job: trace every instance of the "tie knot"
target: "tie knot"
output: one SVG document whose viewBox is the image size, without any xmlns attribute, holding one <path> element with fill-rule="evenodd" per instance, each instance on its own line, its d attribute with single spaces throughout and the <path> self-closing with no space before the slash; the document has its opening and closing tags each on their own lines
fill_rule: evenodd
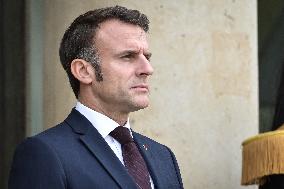
<svg viewBox="0 0 284 189">
<path fill-rule="evenodd" d="M 125 143 L 133 142 L 133 138 L 132 138 L 129 130 L 128 129 L 128 128 L 121 126 L 119 126 L 116 128 L 111 132 L 110 133 L 111 136 L 115 139 L 122 145 L 127 144 Z"/>
</svg>

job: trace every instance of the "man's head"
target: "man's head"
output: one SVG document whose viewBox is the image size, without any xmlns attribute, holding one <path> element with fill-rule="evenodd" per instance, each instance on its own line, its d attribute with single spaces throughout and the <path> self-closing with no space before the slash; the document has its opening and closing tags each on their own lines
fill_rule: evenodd
<svg viewBox="0 0 284 189">
<path fill-rule="evenodd" d="M 71 62 L 75 59 L 82 59 L 90 63 L 94 67 L 97 81 L 102 81 L 103 77 L 101 71 L 100 58 L 97 52 L 97 45 L 94 39 L 95 39 L 96 34 L 99 29 L 101 24 L 109 20 L 115 19 L 127 23 L 138 26 L 147 32 L 149 28 L 149 21 L 145 15 L 136 10 L 131 10 L 124 7 L 118 6 L 110 7 L 98 9 L 93 10 L 79 16 L 73 22 L 66 31 L 62 39 L 60 46 L 59 52 L 61 63 L 68 75 L 70 84 L 77 99 L 78 98 L 80 87 L 80 83 L 78 79 L 71 73 Z"/>
<path fill-rule="evenodd" d="M 147 107 L 149 103 L 149 94 L 148 77 L 153 74 L 153 69 L 149 61 L 151 54 L 148 47 L 147 34 L 149 21 L 146 16 L 135 10 L 130 10 L 117 6 L 114 7 L 99 9 L 85 13 L 77 18 L 66 31 L 61 43 L 60 52 L 61 62 L 68 75 L 71 85 L 76 96 L 83 104 L 110 117 L 125 117 L 131 112 Z"/>
</svg>

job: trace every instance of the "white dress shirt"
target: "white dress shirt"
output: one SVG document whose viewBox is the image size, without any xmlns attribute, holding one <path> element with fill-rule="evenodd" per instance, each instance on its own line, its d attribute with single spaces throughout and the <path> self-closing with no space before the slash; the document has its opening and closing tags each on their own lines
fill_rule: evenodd
<svg viewBox="0 0 284 189">
<path fill-rule="evenodd" d="M 121 144 L 115 139 L 108 134 L 116 128 L 116 127 L 120 126 L 119 124 L 110 118 L 104 115 L 89 108 L 78 101 L 76 104 L 75 109 L 78 111 L 88 119 L 101 135 L 110 147 L 121 162 L 124 166 L 123 156 L 122 155 Z M 128 120 L 124 126 L 128 128 L 132 136 L 132 134 L 130 128 L 129 119 Z M 150 175 L 151 188 L 154 189 L 153 181 L 152 180 L 151 176 Z"/>
</svg>

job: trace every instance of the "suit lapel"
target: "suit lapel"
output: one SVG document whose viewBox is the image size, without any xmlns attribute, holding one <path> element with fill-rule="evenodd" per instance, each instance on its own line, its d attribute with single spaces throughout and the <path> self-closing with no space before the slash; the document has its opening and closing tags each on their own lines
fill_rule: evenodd
<svg viewBox="0 0 284 189">
<path fill-rule="evenodd" d="M 160 188 L 161 185 L 162 187 L 162 183 L 160 183 L 159 178 L 158 176 L 160 175 L 159 172 L 159 167 L 155 166 L 157 165 L 156 161 L 158 161 L 153 154 L 151 149 L 149 149 L 149 145 L 148 145 L 146 140 L 145 140 L 138 134 L 132 131 L 135 142 L 137 144 L 138 148 L 146 163 L 152 179 L 153 179 L 154 185 L 156 189 Z"/>
<path fill-rule="evenodd" d="M 127 172 L 125 168 L 119 160 L 111 149 L 103 138 L 87 119 L 81 114 L 77 110 L 73 109 L 69 116 L 65 121 L 72 127 L 73 131 L 80 135 L 80 139 L 85 145 L 89 150 L 102 165 L 110 175 L 118 184 L 122 189 L 131 189 L 136 188 L 136 185 L 132 179 Z"/>
</svg>

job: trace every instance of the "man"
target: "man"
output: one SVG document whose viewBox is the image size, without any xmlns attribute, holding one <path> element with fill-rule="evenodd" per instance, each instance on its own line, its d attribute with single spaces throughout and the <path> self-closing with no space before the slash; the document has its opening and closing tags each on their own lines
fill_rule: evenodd
<svg viewBox="0 0 284 189">
<path fill-rule="evenodd" d="M 154 141 L 131 130 L 129 122 L 129 113 L 148 107 L 149 101 L 149 89 L 148 80 L 154 71 L 149 61 L 151 54 L 148 47 L 147 34 L 149 21 L 145 15 L 136 10 L 130 10 L 119 6 L 90 11 L 76 18 L 64 34 L 60 47 L 60 56 L 61 62 L 68 75 L 71 86 L 78 101 L 76 105 L 64 122 L 40 134 L 25 140 L 16 150 L 8 184 L 10 189 L 92 189 L 131 189 L 140 188 L 178 189 L 183 188 L 182 182 L 176 159 L 170 149 Z"/>
</svg>

